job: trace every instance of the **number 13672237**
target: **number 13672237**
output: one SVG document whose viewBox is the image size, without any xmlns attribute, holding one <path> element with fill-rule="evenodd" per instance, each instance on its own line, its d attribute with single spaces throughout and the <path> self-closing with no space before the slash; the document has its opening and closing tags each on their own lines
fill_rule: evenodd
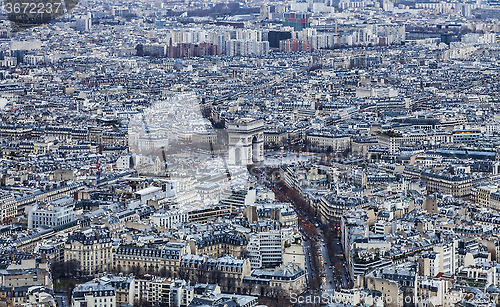
<svg viewBox="0 0 500 307">
<path fill-rule="evenodd" d="M 9 14 L 30 14 L 28 15 L 37 14 L 56 14 L 63 13 L 63 7 L 61 2 L 57 3 L 53 3 L 47 2 L 48 3 L 23 2 L 15 3 L 5 3 L 4 7 L 8 15 Z"/>
</svg>

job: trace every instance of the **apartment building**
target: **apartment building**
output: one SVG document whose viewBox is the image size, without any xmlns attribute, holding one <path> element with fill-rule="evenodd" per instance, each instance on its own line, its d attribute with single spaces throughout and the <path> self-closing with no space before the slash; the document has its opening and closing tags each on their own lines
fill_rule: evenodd
<svg viewBox="0 0 500 307">
<path fill-rule="evenodd" d="M 69 261 L 74 260 L 78 261 L 79 266 L 78 270 L 84 275 L 92 275 L 111 270 L 113 261 L 112 250 L 112 241 L 108 232 L 102 229 L 88 229 L 88 230 L 77 232 L 69 236 L 64 247 L 64 261 Z"/>
<path fill-rule="evenodd" d="M 257 269 L 252 272 L 251 276 L 244 278 L 243 283 L 256 288 L 258 285 L 282 290 L 289 294 L 294 293 L 302 293 L 305 289 L 306 285 L 305 274 L 305 270 L 301 268 L 298 264 L 290 263 L 279 267 L 274 270 L 265 270 Z"/>
<path fill-rule="evenodd" d="M 151 217 L 152 224 L 159 227 L 166 229 L 175 229 L 179 228 L 182 224 L 188 223 L 188 214 L 185 210 L 181 209 L 174 209 L 170 210 L 163 210 L 155 212 Z"/>
<path fill-rule="evenodd" d="M 421 174 L 421 178 L 424 182 L 426 186 L 428 193 L 440 192 L 444 194 L 448 194 L 460 198 L 467 198 L 471 196 L 471 191 L 474 184 L 481 182 L 485 178 L 463 174 L 439 173 L 430 170 L 428 171 L 423 171 Z"/>
<path fill-rule="evenodd" d="M 176 280 L 170 284 L 169 299 L 169 306 L 182 307 L 187 307 L 194 298 L 194 287 L 187 284 L 185 280 Z"/>
<path fill-rule="evenodd" d="M 29 211 L 28 216 L 28 228 L 31 229 L 43 226 L 48 227 L 56 227 L 71 223 L 76 220 L 74 209 L 73 199 L 68 197 L 64 197 L 59 200 L 51 202 L 46 208 L 42 208 L 37 204 L 32 207 Z"/>
<path fill-rule="evenodd" d="M 352 209 L 365 208 L 368 204 L 368 200 L 360 197 L 354 197 L 338 196 L 335 193 L 322 196 L 319 205 L 319 212 L 321 216 L 322 221 L 327 222 L 335 218 L 339 218 L 343 216 L 343 214 Z"/>
<path fill-rule="evenodd" d="M 399 152 L 401 147 L 404 146 L 420 144 L 421 145 L 438 145 L 453 144 L 455 135 L 448 132 L 437 132 L 435 131 L 429 132 L 422 130 L 411 130 L 409 131 L 387 131 L 377 135 L 377 140 L 380 145 L 388 148 L 390 154 L 393 154 Z"/>
<path fill-rule="evenodd" d="M 180 262 L 180 268 L 181 274 L 186 276 L 189 279 L 193 279 L 202 274 L 206 274 L 210 282 L 215 282 L 211 279 L 217 278 L 222 279 L 228 282 L 234 282 L 234 288 L 241 290 L 243 278 L 251 275 L 251 267 L 249 259 L 238 259 L 231 256 L 226 256 L 219 258 L 211 258 L 199 255 L 184 255 Z M 214 275 L 209 273 L 214 272 Z"/>
<path fill-rule="evenodd" d="M 448 275 L 453 275 L 457 267 L 456 251 L 456 247 L 453 241 L 449 242 L 438 244 L 433 247 L 433 251 L 440 256 L 436 258 L 437 262 L 436 266 L 440 269 L 437 273 L 441 272 Z"/>
<path fill-rule="evenodd" d="M 272 230 L 271 231 L 252 233 L 249 238 L 248 249 L 250 261 L 252 269 L 257 268 L 266 268 L 278 266 L 282 264 L 283 250 L 283 244 L 284 244 L 280 230 Z"/>
<path fill-rule="evenodd" d="M 351 138 L 348 136 L 329 135 L 316 133 L 307 134 L 307 138 L 312 144 L 324 149 L 328 149 L 329 148 L 334 151 L 342 151 L 350 148 L 351 144 Z"/>
<path fill-rule="evenodd" d="M 146 301 L 150 303 L 169 304 L 170 298 L 170 290 L 171 284 L 173 280 L 169 278 L 164 278 L 153 276 L 152 280 L 140 280 L 139 284 L 137 287 L 142 290 L 136 292 L 136 301 Z"/>
<path fill-rule="evenodd" d="M 474 186 L 471 190 L 471 198 L 474 202 L 479 204 L 487 208 L 492 208 L 495 203 L 495 201 L 491 201 L 493 194 L 498 192 L 498 187 L 497 185 L 493 185 L 489 184 L 491 185 L 482 185 L 475 187 Z"/>
<path fill-rule="evenodd" d="M 216 231 L 206 235 L 200 238 L 196 241 L 197 254 L 202 255 L 206 255 L 212 257 L 221 257 L 225 255 L 231 255 L 235 257 L 240 258 L 248 243 L 247 237 L 240 232 L 232 230 L 224 230 L 220 231 Z"/>
<path fill-rule="evenodd" d="M 186 254 L 190 254 L 191 250 L 188 244 L 184 242 L 170 242 L 161 248 L 153 248 L 129 246 L 119 246 L 114 255 L 113 265 L 116 270 L 126 272 L 134 268 L 138 268 L 140 272 L 151 273 L 159 272 L 163 270 L 170 276 L 177 276 L 177 271 L 181 257 Z"/>
<path fill-rule="evenodd" d="M 188 212 L 188 220 L 193 223 L 208 223 L 206 222 L 217 220 L 225 216 L 229 216 L 231 213 L 231 205 L 216 205 L 212 206 L 209 206 L 202 208 L 192 210 Z"/>
<path fill-rule="evenodd" d="M 82 284 L 77 285 L 73 290 L 72 295 L 71 307 L 116 307 L 117 305 L 115 297 L 115 290 L 110 284 L 106 284 L 102 283 L 98 281 L 92 281 Z"/>
<path fill-rule="evenodd" d="M 10 219 L 16 216 L 17 214 L 17 210 L 16 201 L 13 194 L 6 192 L 0 192 L 0 204 L 1 220 L 5 222 Z"/>
</svg>

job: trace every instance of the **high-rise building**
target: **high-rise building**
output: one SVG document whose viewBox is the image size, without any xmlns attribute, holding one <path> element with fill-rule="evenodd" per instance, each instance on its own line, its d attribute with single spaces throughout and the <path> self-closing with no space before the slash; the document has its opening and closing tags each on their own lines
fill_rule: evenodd
<svg viewBox="0 0 500 307">
<path fill-rule="evenodd" d="M 88 17 L 82 17 L 84 18 L 77 19 L 76 22 L 76 30 L 81 32 L 85 32 L 90 30 L 92 27 L 92 19 Z"/>
<path fill-rule="evenodd" d="M 268 232 L 260 232 L 255 234 L 251 234 L 248 245 L 249 257 L 251 266 L 254 270 L 263 267 L 269 268 L 278 266 L 282 264 L 283 248 L 283 241 L 280 231 L 273 230 Z"/>
<path fill-rule="evenodd" d="M 283 14 L 283 25 L 293 27 L 295 31 L 299 31 L 305 28 L 309 27 L 310 22 L 309 19 L 309 15 L 306 13 L 288 12 Z"/>
</svg>

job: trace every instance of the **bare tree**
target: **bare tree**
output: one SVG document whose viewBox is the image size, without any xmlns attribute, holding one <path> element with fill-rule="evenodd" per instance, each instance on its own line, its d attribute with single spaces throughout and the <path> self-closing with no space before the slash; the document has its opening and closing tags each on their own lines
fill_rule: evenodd
<svg viewBox="0 0 500 307">
<path fill-rule="evenodd" d="M 166 278 L 164 277 L 169 277 L 170 273 L 164 266 L 162 266 L 159 272 L 159 274 L 160 276 Z"/>
<path fill-rule="evenodd" d="M 201 283 L 207 283 L 208 281 L 208 270 L 206 266 L 207 265 L 202 265 L 196 272 L 196 282 Z"/>
<path fill-rule="evenodd" d="M 224 277 L 223 272 L 218 269 L 214 269 L 210 271 L 209 278 L 211 283 L 218 284 L 220 285 Z"/>
<path fill-rule="evenodd" d="M 140 299 L 141 300 L 135 301 L 133 306 L 136 307 L 152 307 L 152 304 L 151 303 L 147 301 L 142 298 Z"/>
<path fill-rule="evenodd" d="M 70 260 L 68 261 L 56 262 L 52 263 L 51 268 L 52 275 L 54 279 L 65 278 L 73 278 L 79 275 L 80 262 L 77 260 Z"/>
<path fill-rule="evenodd" d="M 135 266 L 130 267 L 129 272 L 130 273 L 137 277 L 140 276 L 140 275 L 142 271 L 142 267 L 138 265 L 133 265 Z"/>
<path fill-rule="evenodd" d="M 72 299 L 72 295 L 73 289 L 74 289 L 76 285 L 76 281 L 73 279 L 68 279 L 68 280 L 64 287 L 64 290 L 66 293 L 68 301 L 69 302 L 71 303 Z"/>
<path fill-rule="evenodd" d="M 188 280 L 189 275 L 188 268 L 184 267 L 179 267 L 179 269 L 177 271 L 178 278 L 181 279 Z"/>
<path fill-rule="evenodd" d="M 156 273 L 154 268 L 151 264 L 147 269 L 147 273 L 151 275 L 155 275 L 155 273 Z"/>
</svg>

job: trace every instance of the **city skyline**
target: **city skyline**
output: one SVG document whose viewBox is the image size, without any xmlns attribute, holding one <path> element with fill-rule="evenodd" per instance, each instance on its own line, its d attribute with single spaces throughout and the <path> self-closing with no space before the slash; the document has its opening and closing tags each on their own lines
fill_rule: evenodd
<svg viewBox="0 0 500 307">
<path fill-rule="evenodd" d="M 4 1 L 0 23 L 0 306 L 87 307 L 209 307 L 370 306 L 385 307 L 472 306 L 491 307 L 500 305 L 500 6 L 497 0 L 340 0 L 219 2 L 215 1 L 120 1 L 84 0 L 56 2 Z M 53 12 L 54 4 L 64 7 L 63 12 Z"/>
</svg>

